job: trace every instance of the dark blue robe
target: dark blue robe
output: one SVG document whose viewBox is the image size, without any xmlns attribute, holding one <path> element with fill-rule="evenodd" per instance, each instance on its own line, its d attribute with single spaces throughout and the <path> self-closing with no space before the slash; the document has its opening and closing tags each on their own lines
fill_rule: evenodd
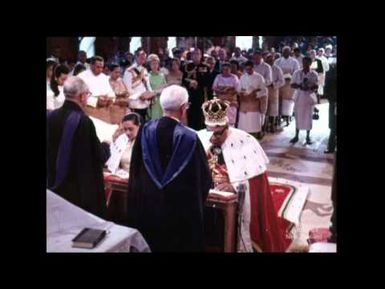
<svg viewBox="0 0 385 289">
<path fill-rule="evenodd" d="M 203 219 L 203 210 L 205 201 L 212 183 L 205 152 L 201 143 L 196 134 L 173 119 L 166 117 L 148 122 L 140 130 L 133 148 L 130 170 L 130 176 L 128 188 L 128 220 L 127 225 L 138 229 L 143 235 L 153 252 L 175 252 L 186 251 L 195 252 L 204 250 Z"/>
<path fill-rule="evenodd" d="M 67 200 L 87 211 L 100 217 L 105 218 L 106 214 L 106 200 L 104 191 L 103 174 L 103 166 L 109 156 L 109 146 L 106 144 L 101 144 L 97 136 L 93 122 L 82 110 L 78 105 L 72 102 L 65 101 L 62 107 L 52 112 L 47 121 L 47 187 L 52 189 L 56 193 Z M 57 173 L 57 167 L 63 168 L 63 166 L 57 166 L 57 162 L 59 147 L 62 140 L 63 130 L 70 114 L 74 111 L 81 116 L 73 135 L 73 139 L 71 143 L 70 153 L 64 179 L 57 188 L 53 188 L 54 186 Z"/>
</svg>

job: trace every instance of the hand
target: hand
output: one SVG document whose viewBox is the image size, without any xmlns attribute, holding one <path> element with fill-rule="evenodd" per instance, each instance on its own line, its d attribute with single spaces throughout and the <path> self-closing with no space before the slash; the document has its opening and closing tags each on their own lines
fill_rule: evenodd
<svg viewBox="0 0 385 289">
<path fill-rule="evenodd" d="M 124 133 L 124 130 L 122 124 L 120 124 L 119 128 L 115 131 L 112 137 L 113 141 L 115 142 L 115 141 L 118 137 Z"/>
<path fill-rule="evenodd" d="M 156 95 L 152 92 L 146 91 L 147 92 L 143 92 L 141 96 L 139 97 L 142 101 L 151 99 Z"/>
<path fill-rule="evenodd" d="M 128 100 L 127 100 L 123 98 L 116 98 L 115 102 L 114 103 L 114 104 L 119 106 L 122 107 L 127 107 L 128 105 Z"/>
<path fill-rule="evenodd" d="M 301 85 L 294 83 L 290 85 L 292 86 L 291 87 L 295 89 L 301 89 L 302 88 Z"/>
<path fill-rule="evenodd" d="M 124 92 L 115 93 L 117 98 L 124 98 L 128 96 L 128 92 L 126 91 L 122 91 Z"/>
<path fill-rule="evenodd" d="M 110 106 L 114 101 L 114 99 L 110 97 L 108 97 L 107 100 L 107 106 Z"/>
<path fill-rule="evenodd" d="M 145 95 L 146 99 L 150 100 L 154 98 L 157 94 L 153 92 L 147 92 L 146 97 Z"/>
<path fill-rule="evenodd" d="M 108 102 L 108 97 L 106 95 L 102 95 L 98 97 L 97 105 L 100 107 L 104 107 L 107 106 Z"/>
<path fill-rule="evenodd" d="M 233 187 L 230 183 L 224 182 L 225 183 L 218 184 L 215 188 L 216 190 L 221 191 L 227 192 L 231 192 L 235 193 L 236 192 Z"/>
</svg>

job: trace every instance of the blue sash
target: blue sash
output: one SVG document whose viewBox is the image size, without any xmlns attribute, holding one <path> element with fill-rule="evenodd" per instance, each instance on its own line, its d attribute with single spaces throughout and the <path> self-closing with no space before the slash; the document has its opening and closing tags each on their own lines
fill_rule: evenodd
<svg viewBox="0 0 385 289">
<path fill-rule="evenodd" d="M 156 131 L 159 121 L 158 119 L 147 123 L 143 127 L 141 137 L 143 160 L 145 167 L 151 178 L 159 189 L 162 189 L 179 175 L 188 164 L 195 150 L 195 146 L 197 141 L 197 134 L 188 129 L 179 123 L 175 127 L 173 137 L 173 152 L 169 163 L 164 173 L 162 170 L 159 157 L 158 146 Z"/>
<path fill-rule="evenodd" d="M 82 114 L 82 112 L 75 110 L 71 112 L 66 120 L 63 131 L 56 161 L 56 175 L 54 185 L 49 189 L 54 190 L 61 185 L 68 173 L 69 160 L 71 153 L 73 142 L 73 137 L 77 127 L 78 127 Z M 52 115 L 52 113 L 47 114 L 48 121 Z"/>
</svg>

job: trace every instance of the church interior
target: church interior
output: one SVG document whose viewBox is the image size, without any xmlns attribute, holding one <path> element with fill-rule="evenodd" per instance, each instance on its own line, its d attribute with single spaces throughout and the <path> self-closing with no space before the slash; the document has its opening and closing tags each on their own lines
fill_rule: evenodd
<svg viewBox="0 0 385 289">
<path fill-rule="evenodd" d="M 141 149 L 145 149 L 143 126 L 162 117 L 163 103 L 160 99 L 160 115 L 142 114 L 144 107 L 136 106 L 134 82 L 118 104 L 119 92 L 114 85 L 119 82 L 124 85 L 131 67 L 139 62 L 139 58 L 144 54 L 149 81 L 142 76 L 140 85 L 151 86 L 155 96 L 149 102 L 151 107 L 165 93 L 166 89 L 175 85 L 168 77 L 173 69 L 173 59 L 178 58 L 181 78 L 178 84 L 189 93 L 187 112 L 178 122 L 192 131 L 208 130 L 207 115 L 203 111 L 201 126 L 191 125 L 196 106 L 200 111 L 206 102 L 219 99 L 221 94 L 213 88 L 219 75 L 234 62 L 240 68 L 230 72 L 240 86 L 248 81 L 248 63 L 254 63 L 254 71 L 264 79 L 262 90 L 266 89 L 267 108 L 261 115 L 260 129 L 254 130 L 242 120 L 243 107 L 241 95 L 245 89 L 235 90 L 235 104 L 222 109 L 235 108 L 234 123 L 227 125 L 224 129 L 241 131 L 251 136 L 267 157 L 265 173 L 268 181 L 270 207 L 286 240 L 284 249 L 276 249 L 265 245 L 267 238 L 262 235 L 271 229 L 266 225 L 258 234 L 264 245 L 258 244 L 252 236 L 254 229 L 250 226 L 252 249 L 244 249 L 239 243 L 245 215 L 242 209 L 241 195 L 233 181 L 234 193 L 209 193 L 204 201 L 203 218 L 205 253 L 267 252 L 288 253 L 337 253 L 336 212 L 336 98 L 335 74 L 337 54 L 337 38 L 333 36 L 304 37 L 297 36 L 222 36 L 218 37 L 47 37 L 47 112 L 53 114 L 64 107 L 68 97 L 67 81 L 72 78 L 81 78 L 88 85 L 90 98 L 96 95 L 92 82 L 88 82 L 80 75 L 95 68 L 100 55 L 102 65 L 100 72 L 112 84 L 113 100 L 109 95 L 103 103 L 100 96 L 93 105 L 89 103 L 82 108 L 82 115 L 90 119 L 99 143 L 110 145 L 110 159 L 102 166 L 106 214 L 102 216 L 60 193 L 62 189 L 56 191 L 59 172 L 54 175 L 54 185 L 48 185 L 50 178 L 47 170 L 47 252 L 154 252 L 151 233 L 141 232 L 140 226 L 134 228 L 127 219 L 133 198 L 128 194 L 137 187 L 130 183 L 134 175 L 132 165 L 141 157 L 130 156 L 131 166 L 128 170 L 122 167 L 113 174 L 109 168 L 113 166 L 113 145 L 119 145 L 122 133 L 132 130 L 142 136 Z M 282 116 L 282 104 L 281 89 L 286 85 L 290 88 L 294 81 L 296 72 L 304 70 L 306 59 L 310 59 L 310 71 L 317 76 L 315 89 L 306 90 L 291 99 L 293 106 L 290 113 Z M 208 83 L 199 105 L 194 103 L 192 88 L 185 80 L 191 78 L 201 86 L 203 76 L 190 76 L 187 66 L 193 64 L 197 49 L 201 51 L 201 65 L 205 65 L 218 72 L 211 78 L 203 80 Z M 299 100 L 312 94 L 316 101 L 305 110 L 310 110 L 311 126 L 299 124 L 302 106 Z M 102 235 L 89 248 L 85 243 L 73 241 L 86 236 L 84 228 L 99 230 Z M 135 125 L 125 127 L 123 122 L 131 112 L 144 118 L 141 127 L 135 131 Z M 285 54 L 285 48 L 290 51 L 288 57 L 299 66 L 289 74 L 279 61 Z M 277 113 L 270 114 L 269 93 L 277 93 Z M 251 203 L 251 218 L 266 218 L 267 213 L 253 212 L 255 208 Z M 278 69 L 282 84 L 275 86 L 275 73 Z M 261 63 L 268 68 L 271 79 L 263 75 Z M 137 139 L 130 149 L 134 153 L 140 150 Z M 46 128 L 55 132 L 48 115 Z M 74 72 L 79 63 L 84 69 L 79 75 Z M 242 195 L 250 203 L 260 200 Z M 48 61 L 54 64 L 48 77 Z M 120 75 L 111 81 L 117 67 Z M 159 75 L 164 76 L 164 83 L 160 85 Z M 48 108 L 49 92 L 53 104 Z M 294 142 L 296 131 L 300 125 L 298 137 Z M 56 74 L 58 67 L 64 67 L 61 73 Z M 222 145 L 224 159 L 227 163 L 225 149 Z M 294 95 L 302 89 L 292 89 Z M 84 156 L 84 171 L 88 159 Z M 61 82 L 60 78 L 64 73 L 66 78 Z M 59 98 L 62 93 L 63 100 L 59 105 Z M 64 190 L 73 188 L 69 183 Z M 162 242 L 167 242 L 168 238 L 163 236 Z M 82 60 L 79 51 L 86 55 Z M 56 157 L 53 163 L 59 167 Z M 138 78 L 143 74 L 143 70 L 138 73 Z M 158 148 L 149 147 L 150 152 Z M 170 236 L 170 242 L 177 242 Z M 202 147 L 206 149 L 202 138 Z M 60 155 L 62 143 L 58 149 Z M 73 145 L 73 150 L 79 146 Z"/>
</svg>

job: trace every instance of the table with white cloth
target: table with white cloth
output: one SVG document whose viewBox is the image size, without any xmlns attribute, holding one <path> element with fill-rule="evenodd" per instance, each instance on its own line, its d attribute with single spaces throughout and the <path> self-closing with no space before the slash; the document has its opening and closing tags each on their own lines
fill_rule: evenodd
<svg viewBox="0 0 385 289">
<path fill-rule="evenodd" d="M 112 222 L 109 222 L 89 213 L 67 201 L 53 192 L 47 189 L 47 252 L 87 252 L 91 253 L 96 252 L 150 252 L 150 248 L 139 231 L 135 229 L 118 225 Z M 90 228 L 107 230 L 107 235 L 94 249 L 72 248 L 72 239 L 85 227 Z"/>
</svg>

